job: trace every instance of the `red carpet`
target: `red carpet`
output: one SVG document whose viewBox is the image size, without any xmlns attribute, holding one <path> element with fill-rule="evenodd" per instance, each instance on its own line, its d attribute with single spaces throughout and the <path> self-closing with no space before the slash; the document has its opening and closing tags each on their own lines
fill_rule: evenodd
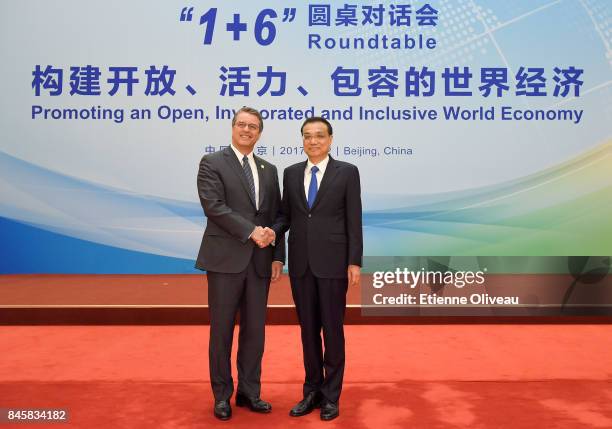
<svg viewBox="0 0 612 429">
<path fill-rule="evenodd" d="M 347 326 L 347 369 L 339 419 L 322 423 L 316 413 L 300 418 L 289 418 L 288 409 L 300 398 L 302 374 L 299 332 L 296 326 L 268 326 L 264 364 L 262 397 L 273 403 L 273 414 L 260 416 L 234 406 L 234 418 L 229 422 L 218 422 L 212 415 L 212 398 L 208 381 L 207 354 L 208 326 L 82 326 L 0 327 L 1 360 L 0 367 L 0 408 L 67 408 L 70 412 L 71 424 L 58 427 L 107 428 L 277 427 L 426 428 L 612 428 L 612 327 L 605 325 L 439 325 L 431 326 Z M 46 427 L 51 425 L 1 424 L 0 428 Z"/>
</svg>

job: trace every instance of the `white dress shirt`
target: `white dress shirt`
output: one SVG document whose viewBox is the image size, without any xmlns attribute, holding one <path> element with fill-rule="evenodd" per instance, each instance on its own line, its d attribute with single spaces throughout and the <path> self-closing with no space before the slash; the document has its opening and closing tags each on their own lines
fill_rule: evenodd
<svg viewBox="0 0 612 429">
<path fill-rule="evenodd" d="M 320 189 L 321 182 L 327 166 L 329 161 L 329 156 L 325 156 L 327 157 L 321 161 L 315 166 L 319 169 L 316 174 L 317 182 L 317 190 Z M 310 185 L 312 175 L 311 172 L 312 167 L 316 165 L 309 160 L 308 161 L 305 169 L 304 178 L 304 187 L 306 199 L 308 196 L 308 192 Z"/>
<path fill-rule="evenodd" d="M 247 156 L 249 165 L 251 169 L 253 177 L 255 189 L 255 198 L 256 208 L 259 209 L 259 185 L 258 168 L 254 160 L 253 152 L 250 152 Z M 241 152 L 236 149 L 233 144 L 230 146 L 236 155 L 238 159 L 241 166 L 242 166 L 243 162 L 242 160 L 244 156 Z"/>
</svg>

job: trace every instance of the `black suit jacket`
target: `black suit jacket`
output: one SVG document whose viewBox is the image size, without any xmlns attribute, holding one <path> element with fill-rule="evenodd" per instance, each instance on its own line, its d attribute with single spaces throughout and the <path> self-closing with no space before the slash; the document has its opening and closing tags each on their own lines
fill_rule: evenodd
<svg viewBox="0 0 612 429">
<path fill-rule="evenodd" d="M 308 209 L 304 186 L 304 177 L 307 161 L 292 165 L 285 169 L 283 179 L 283 194 L 280 214 L 273 228 L 278 236 L 289 230 L 289 276 L 302 276 L 308 265 L 315 276 L 322 278 L 346 278 L 348 265 L 362 265 L 363 244 L 362 225 L 362 213 L 359 172 L 356 166 L 349 163 L 335 160 L 330 157 L 312 208 Z"/>
<path fill-rule="evenodd" d="M 254 156 L 259 178 L 259 210 L 251 198 L 247 181 L 240 162 L 230 146 L 223 150 L 203 157 L 200 163 L 197 181 L 199 197 L 207 222 L 196 263 L 196 268 L 209 271 L 228 273 L 237 273 L 244 270 L 253 257 L 258 275 L 265 277 L 271 277 L 271 264 L 273 260 L 284 262 L 285 258 L 284 235 L 279 235 L 276 240 L 276 245 L 261 249 L 248 237 L 256 226 L 272 226 L 279 209 L 281 200 L 277 171 L 276 166 Z"/>
</svg>

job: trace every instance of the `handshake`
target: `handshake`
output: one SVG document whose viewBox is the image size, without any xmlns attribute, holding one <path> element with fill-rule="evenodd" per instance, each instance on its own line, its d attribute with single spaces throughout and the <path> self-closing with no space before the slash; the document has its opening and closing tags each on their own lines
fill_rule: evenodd
<svg viewBox="0 0 612 429">
<path fill-rule="evenodd" d="M 265 248 L 266 247 L 275 241 L 276 237 L 275 232 L 271 228 L 267 227 L 256 226 L 252 233 L 250 238 L 261 248 Z"/>
</svg>

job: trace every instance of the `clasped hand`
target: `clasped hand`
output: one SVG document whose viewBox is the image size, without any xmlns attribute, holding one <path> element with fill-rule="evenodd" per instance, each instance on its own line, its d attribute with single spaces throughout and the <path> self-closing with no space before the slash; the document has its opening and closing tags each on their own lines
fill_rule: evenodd
<svg viewBox="0 0 612 429">
<path fill-rule="evenodd" d="M 266 247 L 275 241 L 276 237 L 275 232 L 271 228 L 267 227 L 256 226 L 256 227 L 251 235 L 251 239 L 261 248 L 265 248 Z"/>
</svg>

